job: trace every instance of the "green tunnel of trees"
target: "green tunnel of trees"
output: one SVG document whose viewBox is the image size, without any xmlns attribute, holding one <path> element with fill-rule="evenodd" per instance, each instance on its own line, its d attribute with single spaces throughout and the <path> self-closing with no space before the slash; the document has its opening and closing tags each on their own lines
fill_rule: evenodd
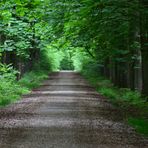
<svg viewBox="0 0 148 148">
<path fill-rule="evenodd" d="M 148 26 L 148 0 L 83 0 L 35 0 L 2 0 L 0 3 L 0 72 L 1 79 L 4 72 L 12 66 L 20 72 L 17 74 L 19 80 L 25 72 L 32 70 L 35 66 L 41 69 L 53 70 L 64 69 L 73 69 L 81 71 L 85 68 L 95 67 L 94 69 L 100 74 L 111 80 L 114 84 L 116 86 L 123 88 L 128 88 L 142 92 L 142 94 L 148 96 Z"/>
</svg>

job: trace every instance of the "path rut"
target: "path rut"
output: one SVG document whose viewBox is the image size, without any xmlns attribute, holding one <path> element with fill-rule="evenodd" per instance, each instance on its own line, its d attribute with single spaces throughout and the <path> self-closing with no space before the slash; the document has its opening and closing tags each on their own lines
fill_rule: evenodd
<svg viewBox="0 0 148 148">
<path fill-rule="evenodd" d="M 115 108 L 103 97 L 96 92 L 79 73 L 69 71 L 65 72 L 55 72 L 49 75 L 48 80 L 44 81 L 42 85 L 38 88 L 33 90 L 31 94 L 23 96 L 21 100 L 4 108 L 0 108 L 0 148 L 144 148 L 148 147 L 148 139 L 143 138 L 143 137 L 135 132 L 133 128 L 127 125 L 123 121 L 123 115 Z"/>
</svg>

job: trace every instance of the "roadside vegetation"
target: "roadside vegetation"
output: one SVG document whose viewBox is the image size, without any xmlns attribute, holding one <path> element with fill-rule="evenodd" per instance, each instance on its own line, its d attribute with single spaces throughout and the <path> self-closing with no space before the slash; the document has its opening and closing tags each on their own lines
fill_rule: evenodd
<svg viewBox="0 0 148 148">
<path fill-rule="evenodd" d="M 35 69 L 29 72 L 25 73 L 21 79 L 19 80 L 17 80 L 17 76 L 19 73 L 19 72 L 13 69 L 12 65 L 1 65 L 0 78 L 0 106 L 4 106 L 14 102 L 19 99 L 20 99 L 22 95 L 29 93 L 30 93 L 31 89 L 32 89 L 40 85 L 42 81 L 43 80 L 47 78 L 48 78 L 49 71 L 45 70 L 39 70 Z"/>
<path fill-rule="evenodd" d="M 135 128 L 137 132 L 138 132 L 144 135 L 144 136 L 148 136 L 148 121 L 147 117 L 148 113 L 148 106 L 147 97 L 142 97 L 140 92 L 138 91 L 133 91 L 128 88 L 120 88 L 115 86 L 111 81 L 111 80 L 104 78 L 106 77 L 101 76 L 100 72 L 96 69 L 98 69 L 96 63 L 93 67 L 90 61 L 90 63 L 88 64 L 83 66 L 83 70 L 81 72 L 84 77 L 88 80 L 91 85 L 95 87 L 98 92 L 103 96 L 104 96 L 117 108 L 124 113 L 124 119 L 127 123 Z"/>
<path fill-rule="evenodd" d="M 17 71 L 16 71 L 9 65 L 1 65 L 0 78 L 0 105 L 4 106 L 5 105 L 6 105 L 18 99 L 20 96 L 21 95 L 29 92 L 29 90 L 25 87 L 20 87 L 20 86 L 17 81 L 16 79 L 16 75 Z"/>
</svg>

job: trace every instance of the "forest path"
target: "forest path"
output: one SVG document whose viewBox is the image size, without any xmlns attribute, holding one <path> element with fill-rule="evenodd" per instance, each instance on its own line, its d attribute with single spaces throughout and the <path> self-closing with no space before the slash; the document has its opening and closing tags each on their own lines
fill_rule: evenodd
<svg viewBox="0 0 148 148">
<path fill-rule="evenodd" d="M 45 81 L 41 87 L 32 91 L 31 94 L 24 96 L 22 100 L 19 101 L 4 108 L 0 109 L 0 148 L 144 148 L 148 147 L 148 140 L 137 134 L 135 132 L 132 128 L 126 125 L 122 120 L 122 114 L 117 110 L 104 98 L 99 95 L 87 82 L 79 73 L 73 72 L 66 72 L 56 72 L 49 75 L 49 79 Z"/>
</svg>

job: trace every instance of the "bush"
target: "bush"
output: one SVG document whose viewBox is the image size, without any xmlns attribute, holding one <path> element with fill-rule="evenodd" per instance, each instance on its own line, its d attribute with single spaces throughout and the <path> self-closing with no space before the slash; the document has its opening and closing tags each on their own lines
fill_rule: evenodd
<svg viewBox="0 0 148 148">
<path fill-rule="evenodd" d="M 88 59 L 90 60 L 87 60 L 83 63 L 82 68 L 83 73 L 85 73 L 89 75 L 98 76 L 100 73 L 100 68 L 102 65 L 96 61 L 91 59 L 92 60 Z"/>
<path fill-rule="evenodd" d="M 21 87 L 17 84 L 15 84 L 15 82 L 10 81 L 6 79 L 1 79 L 0 88 L 0 105 L 5 105 L 10 103 L 14 101 L 20 97 L 20 95 L 24 94 L 29 92 L 27 88 L 23 87 Z"/>
<path fill-rule="evenodd" d="M 36 87 L 40 85 L 40 83 L 43 79 L 48 78 L 48 71 L 42 71 L 38 69 L 40 71 L 32 71 L 28 73 L 25 74 L 21 80 L 17 81 L 16 80 L 16 74 L 19 73 L 15 70 L 13 68 L 11 65 L 5 65 L 1 64 L 0 67 L 0 101 L 0 105 L 3 106 L 7 105 L 7 104 L 11 103 L 20 98 L 20 96 L 24 94 L 29 93 L 31 89 Z"/>
<path fill-rule="evenodd" d="M 129 89 L 120 89 L 120 90 L 122 93 L 122 99 L 127 102 L 134 104 L 135 104 L 143 102 L 142 97 L 141 99 L 141 94 L 140 93 L 136 91 L 132 91 Z"/>
<path fill-rule="evenodd" d="M 16 78 L 16 74 L 20 73 L 16 70 L 15 70 L 11 64 L 8 65 L 0 63 L 0 78 L 5 78 L 10 80 L 8 81 L 14 81 Z"/>
<path fill-rule="evenodd" d="M 26 87 L 30 89 L 32 89 L 40 85 L 41 81 L 47 78 L 48 78 L 48 72 L 46 71 L 32 71 L 27 73 L 26 73 L 21 80 L 19 80 L 18 84 L 24 87 Z"/>
<path fill-rule="evenodd" d="M 146 136 L 148 137 L 148 119 L 137 118 L 129 117 L 127 122 L 136 129 L 137 132 L 141 133 Z"/>
<path fill-rule="evenodd" d="M 105 88 L 100 88 L 99 90 L 100 94 L 101 94 L 111 99 L 117 99 L 119 96 L 117 92 L 115 92 L 117 91 L 111 88 L 107 88 L 103 87 Z"/>
<path fill-rule="evenodd" d="M 18 85 L 16 81 L 16 77 L 14 73 L 8 73 L 10 72 L 6 73 L 6 71 L 2 76 L 1 74 L 0 80 L 1 84 L 0 82 L 0 105 L 4 106 L 5 105 L 10 103 L 13 102 L 20 97 L 20 95 L 30 92 L 29 91 L 28 89 L 24 87 L 20 87 L 20 85 Z"/>
<path fill-rule="evenodd" d="M 74 70 L 73 61 L 67 57 L 64 57 L 60 64 L 60 69 L 63 70 Z"/>
</svg>

